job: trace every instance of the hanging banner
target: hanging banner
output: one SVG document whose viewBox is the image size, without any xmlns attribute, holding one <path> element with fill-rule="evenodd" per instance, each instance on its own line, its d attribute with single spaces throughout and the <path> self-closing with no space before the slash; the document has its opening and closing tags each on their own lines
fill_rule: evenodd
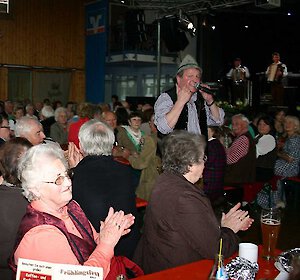
<svg viewBox="0 0 300 280">
<path fill-rule="evenodd" d="M 86 21 L 86 51 L 85 49 L 86 57 L 86 102 L 97 103 L 104 102 L 105 78 L 105 60 L 106 54 L 107 34 L 107 24 L 108 4 L 108 0 L 100 0 L 86 5 L 85 13 Z"/>
</svg>

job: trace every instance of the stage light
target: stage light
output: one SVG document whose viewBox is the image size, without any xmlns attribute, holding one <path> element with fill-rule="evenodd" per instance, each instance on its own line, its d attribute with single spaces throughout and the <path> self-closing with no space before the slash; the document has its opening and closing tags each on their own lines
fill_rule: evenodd
<svg viewBox="0 0 300 280">
<path fill-rule="evenodd" d="M 196 27 L 195 29 L 194 25 L 190 20 L 182 18 L 181 16 L 178 20 L 179 24 L 179 28 L 190 33 L 191 36 L 195 36 L 196 34 Z"/>
</svg>

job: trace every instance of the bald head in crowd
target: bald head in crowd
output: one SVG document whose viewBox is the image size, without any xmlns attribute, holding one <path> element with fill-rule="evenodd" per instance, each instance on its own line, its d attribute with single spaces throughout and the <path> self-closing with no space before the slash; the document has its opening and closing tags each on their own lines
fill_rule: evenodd
<svg viewBox="0 0 300 280">
<path fill-rule="evenodd" d="M 23 137 L 27 139 L 33 145 L 37 145 L 43 143 L 44 139 L 45 139 L 45 135 L 43 131 L 43 128 L 40 122 L 34 118 L 25 116 L 17 120 L 15 127 L 15 136 L 18 137 Z"/>
<path fill-rule="evenodd" d="M 115 129 L 117 126 L 117 118 L 115 113 L 111 111 L 106 111 L 102 113 L 102 117 L 105 123 L 111 127 L 113 129 Z"/>
</svg>

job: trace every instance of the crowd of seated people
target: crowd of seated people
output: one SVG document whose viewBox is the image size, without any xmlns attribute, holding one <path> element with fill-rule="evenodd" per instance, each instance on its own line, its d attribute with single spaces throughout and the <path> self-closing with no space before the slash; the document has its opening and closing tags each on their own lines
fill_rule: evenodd
<svg viewBox="0 0 300 280">
<path fill-rule="evenodd" d="M 109 142 L 105 145 L 102 138 L 107 141 L 107 137 L 100 132 L 100 137 L 85 137 L 87 133 L 85 127 L 90 128 L 89 123 L 95 122 L 110 132 L 110 128 L 96 119 L 102 119 L 101 106 L 87 103 L 79 104 L 79 108 L 85 109 L 85 115 L 79 110 L 77 119 L 77 112 L 68 115 L 67 109 L 60 106 L 54 111 L 48 102 L 37 111 L 32 104 L 22 106 L 19 102 L 15 104 L 20 114 L 15 117 L 13 113 L 12 102 L 3 102 L 0 107 L 1 111 L 1 124 L 0 133 L 3 149 L 1 167 L 1 199 L 6 200 L 1 205 L 6 208 L 9 203 L 12 208 L 10 212 L 3 211 L 3 215 L 10 215 L 10 224 L 5 224 L 7 217 L 2 219 L 3 230 L 0 239 L 1 248 L 0 273 L 1 279 L 11 279 L 11 272 L 8 266 L 8 260 L 10 256 L 14 255 L 10 267 L 16 267 L 18 258 L 22 257 L 55 262 L 94 265 L 98 265 L 104 268 L 104 275 L 108 274 L 111 258 L 117 241 L 121 238 L 120 244 L 115 248 L 115 255 L 132 257 L 139 237 L 139 230 L 136 224 L 132 226 L 136 214 L 135 199 L 135 191 L 138 186 L 133 184 L 132 175 L 132 169 L 127 165 L 120 164 L 110 156 L 115 139 L 114 133 L 109 138 Z M 104 159 L 103 170 L 93 170 L 89 167 L 82 172 L 89 179 L 94 179 L 95 184 L 89 184 L 90 189 L 97 192 L 90 194 L 85 203 L 84 198 L 78 200 L 85 207 L 97 204 L 100 210 L 97 212 L 98 218 L 93 218 L 89 211 L 86 211 L 92 223 L 99 232 L 101 228 L 100 238 L 80 211 L 77 205 L 70 202 L 70 181 L 64 173 L 52 181 L 47 178 L 36 185 L 36 176 L 49 176 L 57 166 L 67 168 L 65 159 L 69 160 L 68 167 L 75 167 L 75 161 L 78 165 L 74 170 L 74 196 L 77 192 L 77 178 L 82 175 L 80 169 L 90 159 L 92 165 L 95 158 Z M 37 147 L 37 151 L 33 154 L 21 165 L 25 168 L 24 175 L 25 181 L 20 182 L 17 187 L 14 187 L 16 174 L 11 175 L 4 170 L 10 171 L 8 163 L 12 163 L 14 168 L 17 168 L 16 160 L 13 159 L 14 153 L 19 158 L 22 154 L 19 146 L 24 142 Z M 57 218 L 62 221 L 53 220 L 59 230 L 63 230 L 69 244 L 64 243 L 57 231 L 49 225 L 39 224 L 31 224 L 30 216 L 33 212 L 37 214 L 46 213 Z M 61 206 L 66 209 L 62 204 L 70 206 L 78 217 L 65 220 L 66 215 L 55 211 Z M 78 149 L 74 142 L 68 143 L 67 138 L 70 128 L 76 122 L 79 134 L 73 133 L 78 139 Z M 64 186 L 61 192 L 50 194 L 47 189 L 41 188 L 42 183 L 45 187 L 49 184 Z M 89 236 L 78 228 L 77 220 L 86 227 L 89 234 L 95 241 L 91 241 Z M 27 210 L 27 215 L 23 227 L 23 222 L 17 235 L 17 231 L 20 220 Z M 44 119 L 55 119 L 55 123 L 45 126 Z M 25 207 L 28 203 L 21 195 L 22 189 L 30 204 L 30 209 Z M 40 240 L 47 248 L 42 249 L 45 255 L 40 254 Z M 108 154 L 103 154 L 99 143 L 103 144 Z M 65 143 L 70 150 L 64 153 L 62 148 Z M 74 253 L 78 245 L 83 254 Z M 80 119 L 85 117 L 86 125 L 80 124 Z M 85 239 L 83 244 L 78 243 L 78 237 Z M 50 137 L 46 137 L 44 130 L 50 131 Z M 103 174 L 107 175 L 110 185 L 104 179 Z M 17 238 L 18 243 L 13 254 L 14 244 Z M 53 239 L 48 239 L 49 232 L 53 233 Z M 90 204 L 91 197 L 95 199 L 95 204 Z M 58 247 L 62 250 L 60 255 L 56 253 Z M 22 114 L 27 106 L 27 116 Z M 99 187 L 99 182 L 103 182 L 103 188 Z M 94 140 L 92 148 L 89 140 Z M 115 207 L 116 213 L 112 210 L 111 206 Z M 46 235 L 47 242 L 42 241 Z M 95 174 L 99 174 L 99 178 L 95 178 Z M 112 165 L 115 171 L 112 175 Z M 116 178 L 120 180 L 116 185 Z M 8 122 L 13 119 L 12 125 Z M 111 162 L 110 166 L 105 159 Z M 82 127 L 83 133 L 79 133 Z M 16 145 L 13 141 L 19 141 Z M 80 180 L 80 184 L 86 182 Z M 103 203 L 99 203 L 98 197 Z M 31 229 L 27 228 L 30 223 Z M 6 156 L 10 161 L 6 160 Z M 30 162 L 29 166 L 25 166 Z"/>
<path fill-rule="evenodd" d="M 236 250 L 239 240 L 236 233 L 241 230 L 247 230 L 251 225 L 253 221 L 245 211 L 239 210 L 239 203 L 218 221 L 213 211 L 208 197 L 195 184 L 201 177 L 206 162 L 205 148 L 206 144 L 203 136 L 183 131 L 175 131 L 163 139 L 162 159 L 163 172 L 158 178 L 153 189 L 151 198 L 146 210 L 143 233 L 137 248 L 134 259 L 143 269 L 147 273 L 151 273 L 202 259 L 213 259 L 218 249 L 220 237 L 223 239 L 223 254 L 227 257 L 232 255 Z"/>
<path fill-rule="evenodd" d="M 279 179 L 299 176 L 300 145 L 299 140 L 299 117 L 286 115 L 283 110 L 278 110 L 275 114 L 263 112 L 259 113 L 255 121 L 258 132 L 254 138 L 251 136 L 249 122 L 248 118 L 241 114 L 235 115 L 231 118 L 231 123 L 233 138 L 233 143 L 226 149 L 227 159 L 227 165 L 225 175 L 225 186 L 240 186 L 246 195 L 246 202 L 252 202 L 265 183 L 273 184 L 273 188 L 276 188 L 276 182 L 281 183 L 275 177 L 279 175 Z M 248 192 L 253 192 L 249 196 Z M 243 167 L 240 165 L 244 163 Z"/>
<path fill-rule="evenodd" d="M 54 144 L 48 143 L 49 144 L 36 145 L 28 150 L 19 162 L 18 171 L 24 195 L 27 199 L 29 204 L 23 217 L 17 234 L 16 241 L 12 256 L 10 260 L 10 266 L 15 270 L 18 263 L 18 259 L 22 258 L 59 263 L 64 263 L 77 265 L 98 266 L 103 268 L 105 278 L 110 272 L 111 261 L 114 255 L 114 248 L 122 236 L 130 232 L 130 227 L 134 222 L 134 217 L 131 213 L 126 214 L 122 211 L 116 211 L 111 207 L 108 212 L 107 216 L 102 220 L 100 232 L 98 234 L 82 210 L 78 203 L 72 200 L 72 183 L 67 171 L 68 167 L 63 151 L 60 147 Z"/>
<path fill-rule="evenodd" d="M 28 201 L 19 205 L 27 216 L 24 223 L 29 223 L 28 214 L 42 212 L 54 216 L 59 226 L 37 224 L 27 231 L 23 227 L 18 235 L 18 246 L 15 251 L 12 266 L 16 265 L 19 257 L 33 257 L 36 253 L 38 260 L 102 266 L 106 275 L 109 274 L 109 264 L 113 255 L 122 255 L 132 258 L 137 247 L 135 259 L 147 273 L 188 262 L 198 258 L 212 258 L 214 253 L 204 249 L 199 253 L 196 248 L 186 252 L 186 258 L 181 263 L 177 254 L 173 254 L 174 260 L 172 265 L 159 264 L 150 258 L 165 248 L 157 240 L 162 232 L 166 234 L 162 244 L 177 242 L 170 238 L 171 231 L 175 240 L 179 227 L 172 224 L 175 215 L 171 213 L 168 221 L 166 214 L 170 212 L 176 204 L 169 197 L 181 200 L 179 193 L 173 193 L 162 203 L 166 209 L 162 211 L 157 205 L 162 202 L 164 191 L 176 192 L 182 179 L 190 188 L 190 192 L 196 192 L 208 213 L 202 219 L 211 222 L 211 228 L 206 228 L 216 235 L 225 234 L 232 242 L 232 248 L 228 245 L 228 256 L 236 247 L 235 232 L 248 228 L 252 220 L 236 206 L 230 213 L 231 220 L 244 214 L 247 219 L 247 227 L 236 227 L 236 221 L 225 222 L 214 219 L 211 207 L 217 199 L 223 196 L 225 186 L 242 187 L 246 184 L 269 181 L 276 175 L 281 178 L 298 176 L 300 160 L 300 129 L 298 117 L 287 115 L 282 111 L 275 114 L 260 113 L 254 122 L 258 131 L 255 137 L 249 132 L 251 119 L 239 113 L 231 117 L 229 127 L 209 126 L 207 146 L 205 152 L 208 162 L 183 162 L 189 166 L 200 163 L 204 178 L 195 178 L 187 171 L 183 172 L 177 169 L 181 160 L 175 158 L 183 153 L 188 154 L 193 144 L 188 145 L 186 153 L 178 144 L 179 140 L 199 142 L 202 150 L 198 152 L 204 157 L 205 140 L 194 139 L 190 134 L 175 137 L 171 142 L 174 150 L 158 149 L 160 142 L 169 142 L 159 138 L 153 121 L 154 117 L 153 109 L 150 105 L 140 106 L 131 111 L 127 103 L 116 101 L 112 108 L 109 104 L 69 103 L 65 107 L 47 102 L 36 104 L 15 102 L 4 102 L 0 107 L 0 144 L 6 150 L 17 139 L 26 139 L 30 146 L 51 146 L 53 153 L 45 148 L 35 148 L 33 154 L 25 157 L 40 168 L 23 166 L 19 172 L 24 174 L 16 192 L 20 196 L 22 186 Z M 72 210 L 80 215 L 79 221 L 86 226 L 94 240 L 81 261 L 74 251 L 71 239 L 86 238 L 74 219 L 65 215 L 71 201 Z M 135 201 L 136 196 L 148 201 L 143 231 L 138 227 L 141 223 L 133 221 L 132 215 L 137 216 Z M 47 257 L 34 250 L 36 240 L 43 240 L 49 231 L 54 233 L 54 237 L 44 249 L 50 253 Z M 75 175 L 72 180 L 73 198 L 69 193 L 71 183 L 65 173 L 59 176 L 61 184 L 50 173 L 57 168 L 63 171 L 70 167 Z M 159 170 L 161 156 L 171 155 L 174 151 L 175 163 L 163 164 L 164 171 L 161 176 Z M 203 228 L 199 221 L 198 228 L 194 229 L 198 223 L 183 217 L 188 226 L 188 222 L 192 223 L 191 228 L 185 232 L 186 236 L 194 237 L 194 230 L 198 231 Z M 60 200 L 60 194 L 47 192 L 48 184 L 58 185 L 64 191 L 65 199 Z M 61 251 L 65 258 L 57 258 L 48 246 L 61 241 Z M 58 234 L 58 229 L 63 223 L 68 242 L 64 242 Z M 47 162 L 45 168 L 40 161 L 33 158 L 35 153 L 39 155 L 43 150 L 46 154 L 42 159 Z M 8 253 L 0 259 L 1 269 L 7 270 Z M 196 179 L 203 180 L 203 193 L 195 190 Z M 154 253 L 146 250 L 154 235 L 157 245 L 150 245 Z M 38 187 L 33 185 L 34 175 L 42 179 Z M 216 238 L 211 235 L 211 247 L 214 252 L 216 248 Z M 98 230 L 101 238 L 108 239 L 108 244 L 99 243 Z M 188 214 L 195 209 L 182 209 L 180 215 Z M 0 188 L 6 190 L 10 179 L 6 179 Z M 10 242 L 17 237 L 15 229 L 10 236 Z M 159 182 L 167 176 L 165 189 L 161 189 L 164 184 Z M 129 220 L 119 229 L 121 219 Z M 100 262 L 95 263 L 94 257 L 101 255 Z M 21 220 L 19 211 L 16 215 L 16 223 Z M 215 225 L 221 225 L 221 229 L 216 230 Z M 62 213 L 52 212 L 61 208 Z M 47 208 L 49 200 L 53 208 Z M 29 254 L 28 246 L 34 246 Z M 49 126 L 47 118 L 52 118 Z M 0 245 L 5 237 L 1 236 Z M 210 201 L 202 197 L 209 196 Z M 202 213 L 198 205 L 196 210 Z M 10 245 L 11 255 L 14 249 Z"/>
</svg>

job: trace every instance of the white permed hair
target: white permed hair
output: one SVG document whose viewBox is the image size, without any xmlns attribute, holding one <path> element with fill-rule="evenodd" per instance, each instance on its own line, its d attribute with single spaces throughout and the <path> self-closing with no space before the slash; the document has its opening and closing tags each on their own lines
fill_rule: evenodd
<svg viewBox="0 0 300 280">
<path fill-rule="evenodd" d="M 32 190 L 40 188 L 40 181 L 39 174 L 42 174 L 45 169 L 48 168 L 49 164 L 57 159 L 61 161 L 67 169 L 68 168 L 68 164 L 64 156 L 63 151 L 59 146 L 53 143 L 49 143 L 45 144 L 41 144 L 34 146 L 28 150 L 20 160 L 18 166 L 18 177 L 22 184 L 23 194 L 29 202 L 39 199 Z"/>
<path fill-rule="evenodd" d="M 94 119 L 87 122 L 82 125 L 79 131 L 79 135 L 78 135 L 80 143 L 81 150 L 83 151 L 84 155 L 103 155 L 107 156 L 112 154 L 112 150 L 115 139 L 114 133 L 110 127 L 104 123 L 100 121 Z"/>
</svg>

